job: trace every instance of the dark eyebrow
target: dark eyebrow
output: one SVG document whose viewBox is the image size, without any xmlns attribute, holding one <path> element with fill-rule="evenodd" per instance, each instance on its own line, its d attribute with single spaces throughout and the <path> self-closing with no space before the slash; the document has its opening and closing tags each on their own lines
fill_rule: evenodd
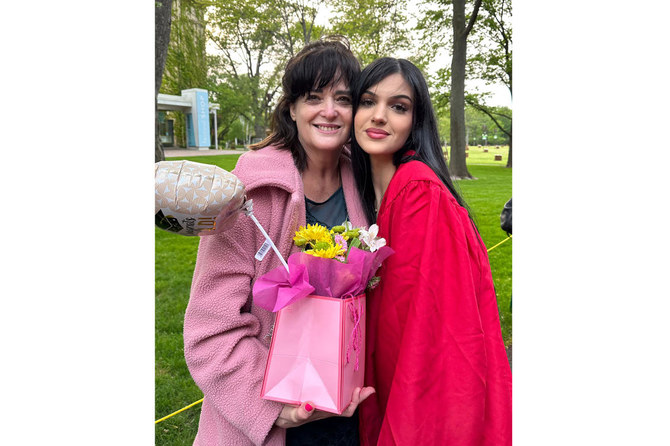
<svg viewBox="0 0 670 446">
<path fill-rule="evenodd" d="M 400 95 L 391 96 L 391 99 L 405 99 L 409 101 L 409 102 L 413 102 L 411 98 L 409 96 L 402 94 Z M 368 90 L 367 90 L 363 92 L 363 94 L 367 94 L 375 97 L 377 96 L 376 94 Z"/>
</svg>

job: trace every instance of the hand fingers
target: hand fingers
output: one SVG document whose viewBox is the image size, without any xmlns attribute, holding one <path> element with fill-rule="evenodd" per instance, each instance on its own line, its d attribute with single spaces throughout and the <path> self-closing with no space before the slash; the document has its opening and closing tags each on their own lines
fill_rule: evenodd
<svg viewBox="0 0 670 446">
<path fill-rule="evenodd" d="M 315 412 L 313 404 L 309 402 L 303 402 L 300 406 L 296 408 L 296 422 L 307 421 L 313 414 Z"/>
<path fill-rule="evenodd" d="M 358 404 L 362 403 L 363 401 L 376 392 L 376 390 L 372 387 L 364 387 L 360 392 Z"/>
<path fill-rule="evenodd" d="M 372 387 L 366 387 L 362 388 L 358 387 L 354 389 L 352 396 L 352 400 L 350 404 L 341 416 L 348 417 L 352 416 L 359 404 L 361 403 L 371 395 L 375 393 L 375 389 Z"/>
</svg>

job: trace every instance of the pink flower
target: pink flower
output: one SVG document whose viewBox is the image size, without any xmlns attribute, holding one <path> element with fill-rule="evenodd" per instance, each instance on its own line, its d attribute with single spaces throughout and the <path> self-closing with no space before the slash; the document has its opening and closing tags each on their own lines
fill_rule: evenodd
<svg viewBox="0 0 670 446">
<path fill-rule="evenodd" d="M 334 241 L 335 243 L 340 245 L 345 251 L 348 249 L 348 245 L 346 239 L 340 234 L 335 234 L 334 237 Z"/>
</svg>

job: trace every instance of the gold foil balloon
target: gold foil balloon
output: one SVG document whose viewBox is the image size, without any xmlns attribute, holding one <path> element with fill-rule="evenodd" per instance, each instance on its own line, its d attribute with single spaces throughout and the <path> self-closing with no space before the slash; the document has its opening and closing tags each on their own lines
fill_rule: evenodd
<svg viewBox="0 0 670 446">
<path fill-rule="evenodd" d="M 219 233 L 234 225 L 245 201 L 245 187 L 235 175 L 216 166 L 183 160 L 181 161 L 162 161 L 155 164 L 155 224 L 161 229 L 188 236 L 200 236 Z"/>
</svg>

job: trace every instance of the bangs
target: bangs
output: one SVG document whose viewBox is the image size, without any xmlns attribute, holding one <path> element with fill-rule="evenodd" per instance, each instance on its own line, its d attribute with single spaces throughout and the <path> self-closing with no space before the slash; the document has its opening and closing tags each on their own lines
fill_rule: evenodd
<svg viewBox="0 0 670 446">
<path fill-rule="evenodd" d="M 340 82 L 344 83 L 349 90 L 355 77 L 358 72 L 359 68 L 351 63 L 353 61 L 338 57 L 340 54 L 322 54 L 308 56 L 303 64 L 295 70 L 292 76 L 290 90 L 292 94 L 291 102 L 311 91 L 320 90 L 330 85 L 336 85 Z"/>
</svg>

